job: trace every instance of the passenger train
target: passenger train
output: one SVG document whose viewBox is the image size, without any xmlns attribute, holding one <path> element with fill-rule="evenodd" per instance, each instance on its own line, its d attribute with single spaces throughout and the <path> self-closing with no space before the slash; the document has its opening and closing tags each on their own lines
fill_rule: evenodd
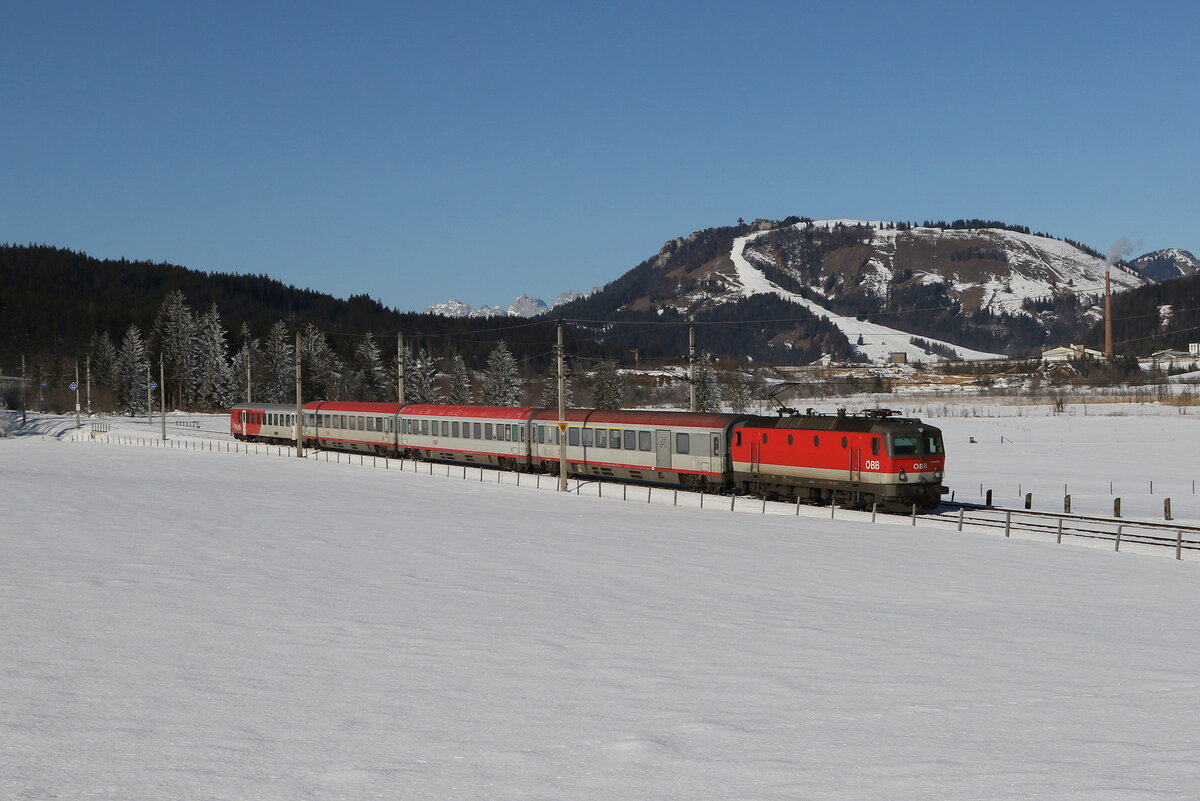
<svg viewBox="0 0 1200 801">
<path fill-rule="evenodd" d="M 936 508 L 948 490 L 943 484 L 945 457 L 941 431 L 918 419 L 901 417 L 891 410 L 875 409 L 856 415 L 808 412 L 775 417 L 691 412 L 568 409 L 565 422 L 560 424 L 557 410 L 543 408 L 315 401 L 303 406 L 304 447 L 339 450 L 529 472 L 558 473 L 561 437 L 567 438 L 568 476 L 663 485 L 713 492 L 749 493 L 772 498 L 865 507 L 878 503 L 889 511 Z M 295 406 L 244 404 L 231 409 L 231 434 L 241 440 L 295 445 Z"/>
</svg>

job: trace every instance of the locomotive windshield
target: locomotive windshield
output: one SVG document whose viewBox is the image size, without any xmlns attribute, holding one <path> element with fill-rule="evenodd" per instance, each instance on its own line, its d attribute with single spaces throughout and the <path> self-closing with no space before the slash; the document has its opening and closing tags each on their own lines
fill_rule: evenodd
<svg viewBox="0 0 1200 801">
<path fill-rule="evenodd" d="M 934 435 L 907 435 L 895 434 L 890 437 L 891 456 L 895 457 L 916 456 L 935 456 L 943 454 L 943 444 L 940 436 Z"/>
</svg>

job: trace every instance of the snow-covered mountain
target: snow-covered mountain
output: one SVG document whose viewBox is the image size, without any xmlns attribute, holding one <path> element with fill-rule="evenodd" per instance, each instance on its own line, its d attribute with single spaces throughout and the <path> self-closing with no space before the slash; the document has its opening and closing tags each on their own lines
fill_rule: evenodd
<svg viewBox="0 0 1200 801">
<path fill-rule="evenodd" d="M 1073 340 L 1098 320 L 1098 302 L 1109 271 L 1116 292 L 1147 285 L 1151 280 L 1122 262 L 1110 262 L 1090 248 L 998 223 L 966 222 L 922 226 L 900 223 L 790 218 L 780 223 L 765 220 L 735 227 L 708 229 L 666 243 L 659 253 L 587 299 L 563 310 L 567 316 L 654 312 L 695 319 L 743 314 L 750 320 L 763 318 L 768 300 L 773 314 L 782 300 L 836 326 L 860 358 L 875 360 L 898 351 L 927 360 L 945 357 L 982 358 L 994 353 L 1029 352 L 1055 339 Z M 811 343 L 818 330 L 811 324 L 795 329 L 796 344 Z"/>
<path fill-rule="evenodd" d="M 1193 254 L 1186 250 L 1175 248 L 1170 248 L 1151 252 L 1143 255 L 1131 261 L 1130 265 L 1143 274 L 1157 281 L 1163 281 L 1200 272 L 1200 261 Z"/>
<path fill-rule="evenodd" d="M 477 308 L 467 303 L 453 299 L 443 303 L 431 305 L 426 309 L 426 313 L 450 317 L 494 317 L 498 316 L 521 317 L 534 317 L 549 311 L 550 309 L 584 296 L 582 292 L 570 291 L 563 293 L 551 307 L 543 299 L 531 297 L 522 293 L 507 307 L 485 305 Z"/>
</svg>

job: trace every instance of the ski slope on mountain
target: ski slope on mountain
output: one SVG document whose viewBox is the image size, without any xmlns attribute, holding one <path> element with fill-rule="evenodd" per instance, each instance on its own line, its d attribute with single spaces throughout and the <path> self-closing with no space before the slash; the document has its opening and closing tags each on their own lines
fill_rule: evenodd
<svg viewBox="0 0 1200 801">
<path fill-rule="evenodd" d="M 761 231 L 735 239 L 730 255 L 736 272 L 733 278 L 740 286 L 740 296 L 747 297 L 756 294 L 772 294 L 796 304 L 821 317 L 825 317 L 843 333 L 857 352 L 865 355 L 872 361 L 886 361 L 891 353 L 904 352 L 910 361 L 941 361 L 945 357 L 930 353 L 911 343 L 913 334 L 874 323 L 859 320 L 855 317 L 838 315 L 799 294 L 786 290 L 771 281 L 745 257 L 744 250 L 747 243 L 767 232 Z M 978 351 L 926 337 L 928 341 L 951 348 L 966 360 L 1002 358 L 1000 354 Z"/>
<path fill-rule="evenodd" d="M 57 440 L 72 421 L 43 419 L 40 435 L 0 439 L 0 554 L 0 787 L 7 798 L 166 798 L 941 799 L 1191 799 L 1200 783 L 1200 735 L 1193 712 L 1200 699 L 1200 563 L 927 525 L 814 508 L 741 506 L 659 494 L 648 504 L 644 489 L 563 495 L 513 474 L 354 460 L 286 457 L 286 448 L 245 453 Z M 1108 475 L 1184 477 L 1194 465 L 1168 442 L 1194 435 L 1195 420 L 1169 410 L 1128 427 L 1124 419 L 987 417 L 938 420 L 946 428 L 952 486 L 984 479 L 999 462 L 1003 479 L 1096 484 Z M 172 442 L 228 447 L 219 417 L 190 431 L 168 429 Z M 1076 458 L 1041 459 L 1063 449 L 1057 437 L 1098 447 Z M 158 435 L 155 424 L 115 424 L 110 435 Z"/>
</svg>

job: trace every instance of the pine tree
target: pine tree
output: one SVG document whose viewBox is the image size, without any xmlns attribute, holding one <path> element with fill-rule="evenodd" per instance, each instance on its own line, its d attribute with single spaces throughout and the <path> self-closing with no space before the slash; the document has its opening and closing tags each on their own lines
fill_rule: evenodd
<svg viewBox="0 0 1200 801">
<path fill-rule="evenodd" d="M 695 377 L 694 381 L 696 402 L 696 412 L 720 412 L 720 397 L 717 384 L 715 370 L 712 364 L 712 355 L 706 352 L 697 358 L 695 369 Z"/>
<path fill-rule="evenodd" d="M 361 393 L 354 393 L 360 395 L 363 399 L 371 401 L 382 401 L 388 396 L 388 376 L 378 346 L 370 332 L 362 339 L 355 348 L 355 370 L 361 385 Z"/>
<path fill-rule="evenodd" d="M 226 409 L 231 405 L 234 392 L 234 377 L 227 355 L 226 334 L 215 302 L 208 312 L 197 320 L 195 339 L 195 401 L 204 407 Z"/>
<path fill-rule="evenodd" d="M 593 377 L 593 406 L 598 409 L 611 410 L 621 409 L 624 391 L 624 381 L 617 369 L 615 361 L 607 360 L 600 364 Z"/>
<path fill-rule="evenodd" d="M 444 401 L 440 388 L 436 384 L 437 369 L 436 364 L 423 347 L 413 356 L 406 360 L 405 375 L 405 392 L 408 403 L 416 403 L 435 404 Z"/>
<path fill-rule="evenodd" d="M 118 352 L 107 331 L 99 334 L 94 334 L 89 345 L 89 352 L 90 366 L 93 378 L 99 385 L 113 386 L 112 373 Z"/>
<path fill-rule="evenodd" d="M 253 388 L 253 374 L 256 361 L 259 355 L 258 341 L 252 337 L 247 324 L 243 321 L 237 340 L 242 346 L 234 356 L 231 363 L 231 376 L 233 384 L 233 397 L 247 403 L 255 395 Z M 252 379 L 247 381 L 248 371 Z"/>
<path fill-rule="evenodd" d="M 552 359 L 550 372 L 543 381 L 542 406 L 548 409 L 558 409 L 558 358 Z M 573 391 L 571 370 L 568 366 L 565 370 L 564 387 L 564 408 L 573 408 L 575 401 Z"/>
<path fill-rule="evenodd" d="M 324 333 L 317 329 L 315 325 L 309 323 L 305 327 L 301 337 L 303 394 L 307 397 L 316 397 L 328 400 L 340 400 L 343 381 L 346 373 L 345 366 L 329 345 Z"/>
<path fill-rule="evenodd" d="M 735 372 L 728 386 L 728 396 L 731 409 L 734 413 L 743 414 L 748 411 L 752 394 L 751 383 L 742 372 Z"/>
<path fill-rule="evenodd" d="M 517 406 L 521 399 L 520 377 L 515 359 L 502 340 L 489 356 L 483 380 L 482 397 L 484 405 L 501 406 Z"/>
<path fill-rule="evenodd" d="M 450 403 L 458 405 L 469 405 L 473 403 L 471 387 L 472 380 L 471 375 L 462 356 L 457 354 L 453 357 L 450 378 Z"/>
<path fill-rule="evenodd" d="M 136 325 L 131 325 L 123 338 L 122 345 L 115 358 L 112 371 L 113 387 L 119 402 L 129 415 L 138 416 L 146 412 L 148 358 L 145 344 L 140 331 Z"/>
<path fill-rule="evenodd" d="M 161 304 L 155 320 L 151 340 L 153 350 L 162 356 L 167 376 L 173 384 L 176 404 L 191 405 L 195 400 L 197 386 L 198 352 L 196 341 L 196 321 L 182 291 L 177 290 L 168 294 Z"/>
<path fill-rule="evenodd" d="M 270 330 L 263 346 L 263 352 L 267 376 L 263 388 L 263 401 L 267 403 L 283 403 L 290 399 L 294 399 L 295 374 L 293 345 L 286 326 L 282 321 L 276 321 Z"/>
</svg>

